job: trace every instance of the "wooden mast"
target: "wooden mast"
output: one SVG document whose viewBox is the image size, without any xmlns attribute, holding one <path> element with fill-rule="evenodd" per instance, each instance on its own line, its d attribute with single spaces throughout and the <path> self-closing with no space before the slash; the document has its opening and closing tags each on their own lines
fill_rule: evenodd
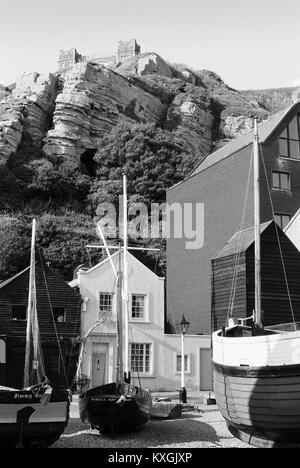
<svg viewBox="0 0 300 468">
<path fill-rule="evenodd" d="M 258 328 L 263 328 L 262 317 L 261 290 L 261 250 L 260 227 L 260 167 L 259 148 L 259 144 L 258 125 L 256 117 L 254 123 L 254 210 L 255 232 L 255 323 Z"/>
<path fill-rule="evenodd" d="M 32 320 L 32 306 L 35 299 L 33 296 L 34 294 L 34 278 L 35 256 L 35 248 L 36 226 L 36 220 L 34 219 L 32 223 L 32 229 L 31 252 L 30 268 L 29 291 L 28 298 L 27 317 L 26 340 L 25 362 L 24 371 L 24 389 L 30 385 L 30 370 L 31 348 L 31 342 Z"/>
<path fill-rule="evenodd" d="M 123 234 L 124 238 L 123 251 L 123 260 L 124 282 L 124 320 L 124 368 L 125 380 L 128 381 L 130 380 L 129 365 L 129 328 L 128 305 L 128 265 L 127 260 L 128 238 L 128 234 L 127 225 L 128 221 L 127 212 L 127 179 L 125 174 L 123 174 Z"/>
<path fill-rule="evenodd" d="M 123 364 L 123 319 L 122 315 L 123 305 L 122 284 L 123 276 L 121 269 L 121 248 L 120 250 L 119 270 L 117 274 L 117 366 L 116 381 L 117 385 L 121 384 L 124 378 L 123 371 L 124 373 Z"/>
</svg>

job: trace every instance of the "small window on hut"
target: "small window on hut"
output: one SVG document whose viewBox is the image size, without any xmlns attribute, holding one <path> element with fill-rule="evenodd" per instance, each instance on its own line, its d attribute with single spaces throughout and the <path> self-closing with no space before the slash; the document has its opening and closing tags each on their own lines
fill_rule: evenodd
<svg viewBox="0 0 300 468">
<path fill-rule="evenodd" d="M 53 314 L 55 322 L 60 323 L 62 323 L 66 322 L 66 309 L 63 307 L 53 307 Z"/>
<path fill-rule="evenodd" d="M 280 227 L 283 230 L 287 225 L 291 219 L 291 216 L 287 214 L 285 214 L 275 213 L 274 217 L 275 221 Z"/>
<path fill-rule="evenodd" d="M 25 321 L 27 318 L 27 306 L 25 305 L 13 305 L 12 312 L 12 320 L 17 321 Z"/>
</svg>

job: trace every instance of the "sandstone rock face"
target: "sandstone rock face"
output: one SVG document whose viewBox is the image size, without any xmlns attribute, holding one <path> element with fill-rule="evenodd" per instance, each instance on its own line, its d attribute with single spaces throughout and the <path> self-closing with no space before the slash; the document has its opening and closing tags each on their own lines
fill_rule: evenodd
<svg viewBox="0 0 300 468">
<path fill-rule="evenodd" d="M 300 101 L 300 87 L 298 88 L 293 92 L 292 97 L 292 101 L 295 102 Z"/>
<path fill-rule="evenodd" d="M 142 76 L 155 74 L 163 77 L 172 78 L 176 72 L 173 68 L 169 65 L 157 54 L 153 52 L 154 53 L 145 53 L 137 55 L 131 59 L 118 66 L 115 70 L 118 73 L 122 75 L 127 76 L 131 74 L 136 74 Z"/>
<path fill-rule="evenodd" d="M 154 122 L 161 123 L 167 111 L 167 104 L 157 94 L 153 94 L 137 81 L 133 85 L 130 80 L 100 65 L 92 63 L 78 63 L 66 74 L 62 93 L 57 96 L 53 121 L 54 129 L 49 131 L 45 140 L 44 152 L 51 157 L 63 157 L 71 164 L 78 165 L 82 154 L 87 149 L 97 149 L 99 145 L 99 140 L 116 125 L 121 122 Z"/>
<path fill-rule="evenodd" d="M 0 165 L 4 165 L 12 154 L 16 152 L 19 145 L 21 141 L 23 130 L 23 116 L 21 112 L 13 110 L 7 110 L 5 113 L 4 110 L 0 116 Z M 0 110 L 1 113 L 1 107 Z"/>
<path fill-rule="evenodd" d="M 253 118 L 242 116 L 236 116 L 230 115 L 225 117 L 222 125 L 223 125 L 221 130 L 225 137 L 232 138 L 230 139 L 235 139 L 248 132 L 253 129 Z"/>
<path fill-rule="evenodd" d="M 255 100 L 250 100 L 238 91 L 227 86 L 217 74 L 204 70 L 198 73 L 212 100 L 214 110 L 213 111 L 216 117 L 215 130 L 213 138 L 213 145 L 219 147 L 231 140 L 239 137 L 246 132 L 251 130 L 253 126 L 253 118 L 257 117 L 262 120 L 268 118 L 268 111 Z"/>
<path fill-rule="evenodd" d="M 52 74 L 44 75 L 40 75 L 37 73 L 23 74 L 17 81 L 15 90 L 13 92 L 10 98 L 25 108 L 24 128 L 31 137 L 33 141 L 37 146 L 41 146 L 43 138 L 48 129 L 54 109 L 57 92 L 57 78 Z"/>
<path fill-rule="evenodd" d="M 7 96 L 11 94 L 11 90 L 7 87 L 0 84 L 0 101 L 6 97 Z"/>
<path fill-rule="evenodd" d="M 210 111 L 210 101 L 206 92 L 202 89 L 198 87 L 189 86 L 186 92 L 178 94 L 173 101 L 169 108 L 165 125 L 168 130 L 173 130 L 175 138 L 182 145 L 186 152 L 193 154 L 198 154 L 203 156 L 211 150 L 213 125 L 214 121 L 214 117 Z"/>
<path fill-rule="evenodd" d="M 55 102 L 57 78 L 51 74 L 43 76 L 36 73 L 30 73 L 32 74 L 22 75 L 18 80 L 16 87 L 11 94 L 1 101 L 0 106 L 0 161 L 3 165 L 12 154 L 17 152 L 24 133 L 24 131 L 31 140 L 33 145 L 40 148 L 52 117 Z"/>
</svg>

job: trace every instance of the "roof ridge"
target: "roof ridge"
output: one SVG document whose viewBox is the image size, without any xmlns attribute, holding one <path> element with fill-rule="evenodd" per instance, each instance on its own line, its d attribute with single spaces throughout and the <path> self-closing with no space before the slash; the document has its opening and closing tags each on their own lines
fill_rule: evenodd
<svg viewBox="0 0 300 468">
<path fill-rule="evenodd" d="M 190 176 L 194 175 L 197 168 L 205 161 L 212 156 L 216 155 L 217 153 L 222 152 L 225 148 L 229 149 L 230 145 L 233 145 L 241 139 L 246 138 L 254 133 L 254 128 L 244 133 L 238 137 L 232 140 L 225 145 L 218 149 L 204 156 L 189 174 L 185 180 L 187 180 Z M 279 118 L 277 117 L 282 116 L 281 119 L 282 119 L 290 112 L 292 108 L 298 104 L 298 102 L 294 102 L 285 109 L 280 111 L 258 124 L 258 130 L 265 126 L 273 120 Z M 270 135 L 274 129 L 269 132 L 269 134 L 260 142 L 265 142 Z M 244 147 L 242 147 L 237 150 L 233 152 L 236 152 Z M 249 146 L 250 142 L 245 145 L 245 146 Z"/>
<path fill-rule="evenodd" d="M 27 267 L 10 278 L 6 280 L 0 284 L 0 289 L 1 289 L 7 285 L 9 284 L 20 276 L 24 273 L 29 269 L 30 269 L 30 266 Z"/>
</svg>

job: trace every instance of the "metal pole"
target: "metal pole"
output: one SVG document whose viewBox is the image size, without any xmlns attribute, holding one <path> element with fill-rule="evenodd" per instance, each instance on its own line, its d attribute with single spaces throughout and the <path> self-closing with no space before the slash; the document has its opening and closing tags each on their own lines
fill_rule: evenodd
<svg viewBox="0 0 300 468">
<path fill-rule="evenodd" d="M 184 340 L 184 333 L 182 333 L 181 336 L 181 381 L 180 398 L 180 402 L 183 403 L 187 403 L 187 395 L 185 387 L 185 379 L 184 377 L 185 367 Z"/>
</svg>

